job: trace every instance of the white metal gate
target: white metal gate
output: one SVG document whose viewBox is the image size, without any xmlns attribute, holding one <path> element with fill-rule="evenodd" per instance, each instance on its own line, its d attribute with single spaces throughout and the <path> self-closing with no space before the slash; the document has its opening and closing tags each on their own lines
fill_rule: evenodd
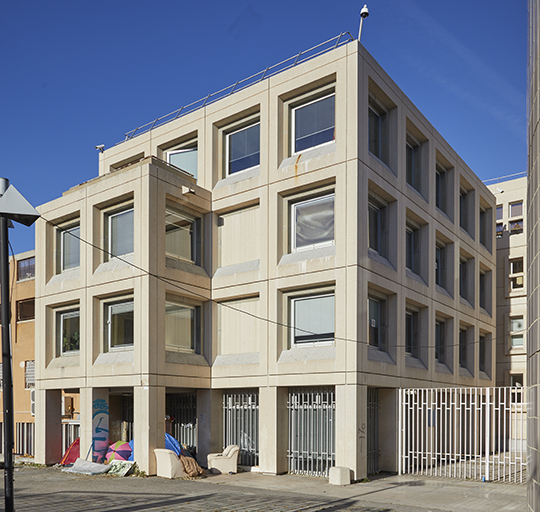
<svg viewBox="0 0 540 512">
<path fill-rule="evenodd" d="M 330 467 L 335 466 L 335 394 L 333 388 L 300 388 L 289 390 L 288 408 L 289 412 L 289 442 L 288 457 L 290 473 L 317 476 L 328 476 Z"/>
<path fill-rule="evenodd" d="M 236 393 L 229 393 L 225 392 L 223 395 L 223 421 L 224 447 L 233 444 L 238 445 L 240 449 L 238 464 L 248 466 L 258 466 L 259 462 L 259 395 L 258 391 L 244 391 Z"/>
<path fill-rule="evenodd" d="M 16 423 L 15 442 L 15 454 L 22 455 L 34 456 L 35 452 L 35 423 L 18 422 Z"/>
<path fill-rule="evenodd" d="M 399 389 L 399 473 L 444 477 L 520 483 L 526 483 L 526 409 L 525 388 L 500 387 L 496 388 L 459 388 Z"/>
</svg>

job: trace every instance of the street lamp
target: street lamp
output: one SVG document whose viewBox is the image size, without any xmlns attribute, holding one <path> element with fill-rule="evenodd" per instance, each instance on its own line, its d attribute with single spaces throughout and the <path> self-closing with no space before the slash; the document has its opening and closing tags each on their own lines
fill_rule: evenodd
<svg viewBox="0 0 540 512">
<path fill-rule="evenodd" d="M 12 220 L 30 227 L 40 216 L 39 214 L 6 178 L 0 178 L 0 273 L 1 295 L 0 313 L 2 337 L 3 400 L 4 424 L 4 478 L 5 508 L 6 512 L 14 512 L 13 479 L 14 416 L 13 411 L 13 390 L 10 331 L 10 302 L 9 291 L 8 228 Z"/>
</svg>

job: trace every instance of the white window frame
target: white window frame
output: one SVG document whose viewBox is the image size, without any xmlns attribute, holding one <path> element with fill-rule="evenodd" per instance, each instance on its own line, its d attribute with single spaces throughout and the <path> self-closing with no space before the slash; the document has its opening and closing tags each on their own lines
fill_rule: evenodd
<svg viewBox="0 0 540 512">
<path fill-rule="evenodd" d="M 227 132 L 225 135 L 225 173 L 226 177 L 233 176 L 249 171 L 256 168 L 260 167 L 260 156 L 259 159 L 259 164 L 254 166 L 237 171 L 231 174 L 230 171 L 230 136 L 258 125 L 260 126 L 260 121 L 256 121 L 233 131 Z M 260 154 L 261 145 L 260 142 L 260 136 L 259 138 L 259 156 Z"/>
<path fill-rule="evenodd" d="M 291 107 L 291 156 L 294 156 L 316 148 L 322 147 L 330 144 L 335 143 L 335 135 L 333 140 L 322 143 L 299 151 L 295 151 L 296 133 L 296 111 L 299 109 L 310 105 L 336 95 L 335 91 L 328 94 L 318 98 L 304 102 L 294 107 Z M 336 109 L 334 107 L 334 133 L 336 129 L 336 122 L 335 117 L 336 113 Z"/>
<path fill-rule="evenodd" d="M 194 312 L 192 331 L 191 348 L 187 348 L 166 344 L 166 350 L 170 351 L 187 353 L 202 354 L 203 330 L 203 305 L 181 302 L 172 298 L 167 298 L 165 304 L 166 306 L 171 305 L 191 310 Z"/>
<path fill-rule="evenodd" d="M 294 296 L 289 298 L 290 306 L 289 304 L 290 317 L 289 321 L 290 327 L 290 348 L 292 348 L 330 346 L 334 345 L 335 339 L 335 324 L 336 320 L 335 309 L 335 291 L 328 293 L 313 294 Z M 304 342 L 295 342 L 295 312 L 296 302 L 302 300 L 307 300 L 328 297 L 334 297 L 334 310 L 333 314 L 334 320 L 334 330 L 332 338 L 321 338 L 323 339 Z"/>
<path fill-rule="evenodd" d="M 526 330 L 525 325 L 525 319 L 524 315 L 518 315 L 509 317 L 509 328 L 510 334 L 509 338 L 510 345 L 510 349 L 517 350 L 524 350 L 525 346 L 525 334 Z M 513 329 L 513 321 L 519 321 L 520 319 L 523 323 L 523 328 L 519 330 Z M 520 337 L 522 341 L 521 345 L 514 345 L 513 340 Z"/>
<path fill-rule="evenodd" d="M 106 338 L 104 342 L 106 352 L 113 352 L 127 350 L 133 350 L 135 342 L 135 303 L 133 297 L 129 297 L 125 298 L 121 298 L 108 300 L 103 302 L 104 320 L 104 327 L 106 331 Z M 112 306 L 124 304 L 130 304 L 133 306 L 133 320 L 134 324 L 133 333 L 133 343 L 111 346 L 111 340 L 112 334 L 110 324 L 111 326 L 111 312 Z"/>
<path fill-rule="evenodd" d="M 59 231 L 60 244 L 60 272 L 67 272 L 75 269 L 80 267 L 80 259 L 81 253 L 80 248 L 80 223 L 75 224 L 70 224 L 69 227 L 63 228 Z M 68 236 L 75 237 L 75 236 L 70 233 L 75 230 L 79 228 L 79 236 L 75 238 L 77 238 L 77 242 L 79 243 L 79 265 L 68 269 L 64 268 L 64 236 Z"/>
<path fill-rule="evenodd" d="M 167 257 L 200 265 L 201 257 L 200 239 L 202 241 L 202 235 L 200 232 L 202 223 L 200 218 L 179 210 L 172 206 L 168 205 L 166 207 L 166 215 L 169 214 L 174 215 L 182 219 L 191 223 L 192 227 L 192 231 L 190 243 L 190 250 L 191 254 L 195 258 L 184 258 L 177 254 L 167 251 L 167 239 L 165 242 L 166 250 L 165 252 Z M 167 237 L 167 232 L 165 232 L 165 237 Z"/>
<path fill-rule="evenodd" d="M 197 151 L 197 171 L 195 175 L 194 175 L 187 170 L 181 169 L 184 172 L 192 176 L 196 179 L 198 179 L 198 142 L 195 138 L 195 140 L 190 140 L 185 143 L 180 147 L 175 149 L 165 150 L 167 161 L 167 163 L 176 167 L 170 160 L 170 157 L 177 154 L 190 152 Z"/>
<path fill-rule="evenodd" d="M 322 247 L 335 245 L 335 192 L 331 192 L 331 193 L 297 201 L 291 204 L 290 211 L 290 236 L 291 252 L 299 252 L 309 250 L 318 247 Z M 318 201 L 329 198 L 330 197 L 334 197 L 334 238 L 333 240 L 313 244 L 298 248 L 296 246 L 296 208 L 300 205 L 304 205 L 308 203 Z"/>
<path fill-rule="evenodd" d="M 105 213 L 106 217 L 107 229 L 107 258 L 109 259 L 117 257 L 121 258 L 122 257 L 134 253 L 135 240 L 133 238 L 133 250 L 130 252 L 119 254 L 117 255 L 112 253 L 112 228 L 111 226 L 113 218 L 127 213 L 132 212 L 133 214 L 133 222 L 135 228 L 135 224 L 134 207 L 130 206 L 124 209 L 116 210 L 109 212 Z M 135 233 L 134 236 L 135 239 Z"/>
<path fill-rule="evenodd" d="M 62 310 L 56 312 L 57 318 L 57 332 L 58 354 L 62 357 L 66 356 L 79 355 L 81 346 L 81 340 L 80 336 L 81 332 L 80 325 L 80 307 L 73 307 L 68 309 Z M 79 319 L 79 349 L 70 351 L 63 351 L 63 332 L 64 318 L 74 318 L 76 315 Z"/>
</svg>

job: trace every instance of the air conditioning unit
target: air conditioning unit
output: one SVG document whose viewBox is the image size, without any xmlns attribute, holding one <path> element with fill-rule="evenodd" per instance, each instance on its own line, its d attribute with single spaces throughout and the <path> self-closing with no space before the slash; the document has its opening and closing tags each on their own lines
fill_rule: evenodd
<svg viewBox="0 0 540 512">
<path fill-rule="evenodd" d="M 30 404 L 31 411 L 31 415 L 34 416 L 35 416 L 35 389 L 31 389 L 30 394 L 31 406 Z"/>
</svg>

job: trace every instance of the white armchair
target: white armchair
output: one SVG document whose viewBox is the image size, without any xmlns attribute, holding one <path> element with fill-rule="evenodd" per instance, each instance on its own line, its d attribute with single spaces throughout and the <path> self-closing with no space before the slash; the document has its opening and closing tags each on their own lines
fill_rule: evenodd
<svg viewBox="0 0 540 512">
<path fill-rule="evenodd" d="M 208 455 L 208 468 L 214 473 L 222 473 L 226 474 L 231 473 L 237 473 L 237 461 L 239 453 L 239 446 L 235 445 L 228 445 L 222 453 L 212 453 Z"/>
<path fill-rule="evenodd" d="M 156 472 L 157 476 L 171 479 L 174 478 L 186 476 L 181 462 L 175 452 L 167 449 L 155 449 L 154 451 L 156 459 Z"/>
</svg>

